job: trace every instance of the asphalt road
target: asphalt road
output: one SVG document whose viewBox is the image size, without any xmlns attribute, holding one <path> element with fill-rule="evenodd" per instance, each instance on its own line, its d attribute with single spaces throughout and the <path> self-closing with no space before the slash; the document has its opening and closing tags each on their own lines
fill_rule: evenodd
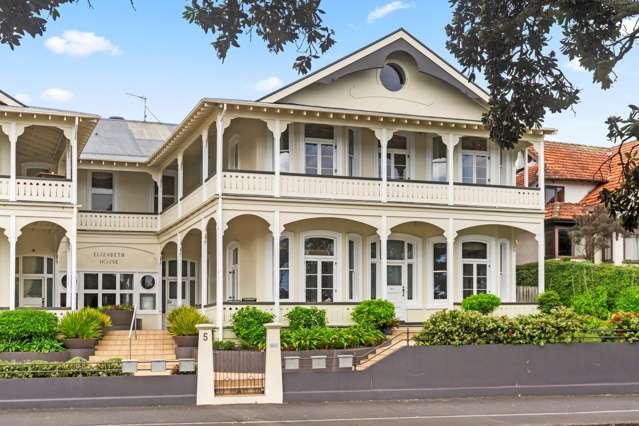
<svg viewBox="0 0 639 426">
<path fill-rule="evenodd" d="M 334 402 L 316 403 L 289 403 L 282 405 L 263 405 L 200 407 L 183 406 L 100 408 L 92 409 L 50 409 L 0 410 L 0 424 L 9 426 L 32 425 L 46 426 L 53 425 L 115 425 L 122 426 L 177 425 L 181 426 L 220 425 L 290 425 L 306 424 L 313 425 L 372 425 L 390 421 L 394 425 L 508 425 L 515 424 L 538 425 L 582 425 L 639 424 L 639 395 L 623 396 L 533 397 L 514 398 L 510 397 L 395 401 Z"/>
</svg>

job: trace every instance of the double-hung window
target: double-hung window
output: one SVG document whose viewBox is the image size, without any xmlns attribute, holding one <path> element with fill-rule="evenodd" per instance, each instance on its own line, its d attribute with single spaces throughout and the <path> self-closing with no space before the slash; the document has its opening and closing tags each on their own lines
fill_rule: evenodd
<svg viewBox="0 0 639 426">
<path fill-rule="evenodd" d="M 464 137 L 462 140 L 462 182 L 473 184 L 487 184 L 490 182 L 489 169 L 490 159 L 488 149 L 488 144 L 486 139 L 474 137 Z"/>
<path fill-rule="evenodd" d="M 448 290 L 447 287 L 447 244 L 443 242 L 441 243 L 433 243 L 433 300 L 443 300 L 447 299 Z"/>
<path fill-rule="evenodd" d="M 433 181 L 447 181 L 447 146 L 443 142 L 441 136 L 437 136 L 433 138 L 432 153 L 432 173 L 431 171 Z"/>
<path fill-rule="evenodd" d="M 563 186 L 545 185 L 545 203 L 564 202 L 565 200 L 565 187 Z"/>
<path fill-rule="evenodd" d="M 304 241 L 305 294 L 305 302 L 334 302 L 335 278 L 335 265 L 336 261 L 335 252 L 335 239 L 323 237 L 307 237 Z"/>
<path fill-rule="evenodd" d="M 403 180 L 409 179 L 409 156 L 408 137 L 400 135 L 395 135 L 388 141 L 387 150 L 387 162 L 386 169 L 388 179 Z M 378 143 L 379 154 L 378 152 L 379 174 L 381 177 L 381 147 Z"/>
<path fill-rule="evenodd" d="M 334 130 L 332 126 L 313 124 L 305 124 L 305 173 L 311 175 L 334 175 L 335 171 L 335 153 Z"/>
<path fill-rule="evenodd" d="M 462 272 L 463 298 L 478 294 L 487 293 L 488 283 L 488 244 L 478 241 L 471 241 L 462 243 Z"/>
<path fill-rule="evenodd" d="M 288 128 L 280 135 L 280 147 L 279 152 L 280 172 L 290 172 L 290 145 Z"/>
<path fill-rule="evenodd" d="M 287 301 L 290 297 L 290 238 L 287 236 L 281 236 L 279 243 L 279 298 Z"/>
<path fill-rule="evenodd" d="M 91 176 L 91 208 L 95 211 L 113 211 L 113 195 L 114 181 L 112 173 L 104 172 L 93 172 Z"/>
</svg>

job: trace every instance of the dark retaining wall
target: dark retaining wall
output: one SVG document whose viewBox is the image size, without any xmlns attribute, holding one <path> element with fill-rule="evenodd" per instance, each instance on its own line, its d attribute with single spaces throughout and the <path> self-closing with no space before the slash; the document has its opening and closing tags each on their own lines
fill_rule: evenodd
<svg viewBox="0 0 639 426">
<path fill-rule="evenodd" d="M 83 407 L 150 405 L 160 405 L 195 404 L 196 375 L 173 375 L 171 376 L 125 377 L 100 377 L 16 379 L 0 379 L 0 408 Z"/>
<path fill-rule="evenodd" d="M 338 373 L 314 371 L 286 372 L 284 376 L 285 400 L 356 400 L 514 395 L 591 394 L 614 393 L 639 393 L 639 345 L 620 343 L 585 343 L 581 344 L 536 346 L 530 345 L 484 345 L 455 347 L 449 346 L 404 348 L 362 372 L 342 371 Z"/>
</svg>

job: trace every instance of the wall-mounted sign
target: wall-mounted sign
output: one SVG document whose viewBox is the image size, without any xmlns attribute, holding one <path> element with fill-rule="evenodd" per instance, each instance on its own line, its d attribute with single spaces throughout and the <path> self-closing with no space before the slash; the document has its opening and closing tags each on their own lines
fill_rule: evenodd
<svg viewBox="0 0 639 426">
<path fill-rule="evenodd" d="M 119 265 L 121 260 L 125 258 L 125 252 L 121 251 L 113 251 L 95 250 L 92 254 L 93 257 L 97 259 L 98 263 L 101 265 Z"/>
<path fill-rule="evenodd" d="M 118 246 L 101 246 L 91 245 L 89 246 L 79 246 L 78 251 L 78 270 L 91 271 L 107 271 L 111 270 L 120 272 L 127 271 L 152 271 L 157 270 L 159 262 L 154 254 L 145 250 L 132 247 Z"/>
</svg>

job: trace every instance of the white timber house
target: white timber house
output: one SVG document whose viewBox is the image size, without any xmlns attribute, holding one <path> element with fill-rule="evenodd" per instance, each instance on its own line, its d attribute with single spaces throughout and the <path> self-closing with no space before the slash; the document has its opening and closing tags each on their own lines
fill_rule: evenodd
<svg viewBox="0 0 639 426">
<path fill-rule="evenodd" d="M 488 94 L 402 29 L 256 101 L 203 98 L 178 125 L 134 121 L 25 106 L 7 96 L 0 97 L 0 308 L 36 307 L 55 311 L 116 304 L 134 304 L 145 328 L 163 328 L 166 312 L 185 303 L 200 307 L 217 327 L 228 326 L 233 313 L 242 306 L 255 305 L 282 318 L 295 305 L 321 305 L 333 325 L 349 324 L 351 309 L 364 299 L 381 298 L 394 302 L 399 321 L 422 322 L 430 312 L 453 307 L 471 294 L 491 292 L 503 299 L 502 313 L 524 312 L 531 307 L 516 303 L 515 284 L 518 240 L 534 240 L 533 256 L 544 261 L 544 168 L 539 166 L 538 187 L 516 186 L 517 161 L 531 146 L 539 153 L 538 164 L 543 164 L 544 138 L 552 129 L 530 129 L 513 150 L 503 150 L 490 139 L 480 119 L 489 102 Z M 540 267 L 539 292 L 543 291 L 544 273 Z"/>
</svg>

